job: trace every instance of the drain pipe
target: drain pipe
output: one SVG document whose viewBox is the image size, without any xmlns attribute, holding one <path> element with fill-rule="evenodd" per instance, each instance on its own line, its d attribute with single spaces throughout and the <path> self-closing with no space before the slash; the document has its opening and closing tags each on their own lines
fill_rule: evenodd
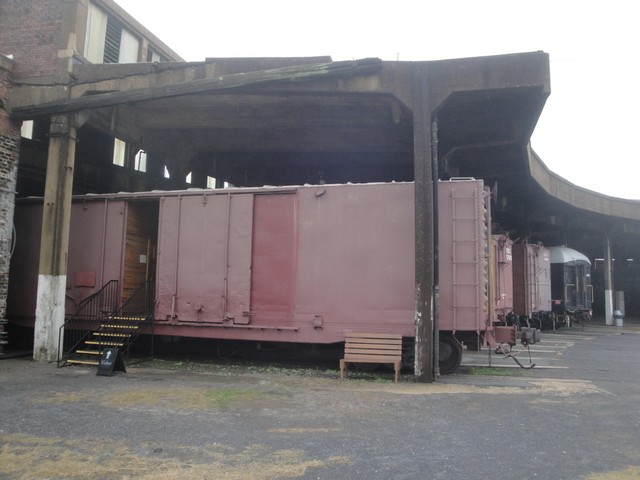
<svg viewBox="0 0 640 480">
<path fill-rule="evenodd" d="M 439 355 L 439 272 L 439 229 L 438 222 L 439 218 L 438 213 L 438 182 L 439 178 L 438 167 L 438 122 L 437 119 L 431 122 L 431 146 L 432 168 L 433 194 L 433 251 L 433 297 L 432 301 L 433 315 L 433 364 L 434 381 L 440 380 Z"/>
</svg>

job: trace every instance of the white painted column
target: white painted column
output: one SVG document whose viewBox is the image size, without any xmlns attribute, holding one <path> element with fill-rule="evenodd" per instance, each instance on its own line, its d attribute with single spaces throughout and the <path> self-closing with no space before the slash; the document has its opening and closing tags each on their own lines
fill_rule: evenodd
<svg viewBox="0 0 640 480">
<path fill-rule="evenodd" d="M 625 315 L 625 298 L 624 291 L 619 290 L 615 292 L 615 309 L 620 311 L 623 316 Z"/>
<path fill-rule="evenodd" d="M 65 319 L 65 307 L 66 275 L 44 275 L 40 274 L 38 278 L 37 300 L 36 311 L 36 319 L 34 335 L 34 359 L 38 361 L 51 362 L 57 360 L 58 344 L 58 335 Z"/>
<path fill-rule="evenodd" d="M 611 239 L 609 235 L 606 235 L 604 243 L 604 292 L 605 296 L 604 300 L 605 306 L 605 325 L 614 325 L 613 313 L 614 309 L 613 294 L 613 267 L 611 251 Z"/>
</svg>

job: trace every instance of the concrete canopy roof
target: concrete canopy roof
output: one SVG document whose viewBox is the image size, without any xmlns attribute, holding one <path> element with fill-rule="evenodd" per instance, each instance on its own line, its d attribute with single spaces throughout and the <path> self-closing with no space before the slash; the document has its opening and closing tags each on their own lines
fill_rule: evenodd
<svg viewBox="0 0 640 480">
<path fill-rule="evenodd" d="M 328 57 L 292 59 L 210 59 L 203 63 L 137 64 L 133 65 L 76 65 L 73 82 L 29 105 L 30 92 L 15 95 L 14 116 L 18 118 L 76 112 L 83 121 L 166 159 L 167 163 L 182 174 L 190 172 L 194 161 L 206 165 L 216 158 L 217 175 L 237 184 L 246 184 L 247 175 L 253 175 L 250 185 L 294 183 L 316 180 L 319 169 L 333 178 L 328 181 L 409 180 L 413 175 L 413 134 L 412 97 L 417 77 L 425 78 L 431 101 L 430 109 L 439 115 L 441 149 L 446 152 L 526 144 L 549 91 L 547 54 L 537 53 L 433 62 L 382 62 L 376 59 L 332 63 Z M 299 177 L 281 178 L 284 172 L 297 171 Z"/>
<path fill-rule="evenodd" d="M 484 179 L 489 186 L 497 185 L 495 216 L 503 228 L 522 238 L 542 240 L 549 244 L 567 243 L 567 218 L 582 240 L 576 242 L 590 253 L 605 220 L 608 227 L 640 232 L 640 203 L 614 199 L 580 189 L 552 174 L 529 147 L 529 140 L 550 91 L 549 56 L 542 52 L 429 62 L 385 62 L 375 59 L 333 63 L 329 57 L 253 59 L 209 59 L 204 62 L 119 65 L 76 65 L 72 84 L 51 88 L 21 87 L 11 96 L 13 117 L 23 119 L 74 112 L 77 120 L 114 135 L 162 159 L 173 174 L 185 175 L 194 170 L 242 186 L 316 183 L 321 180 L 334 183 L 413 180 L 415 128 L 414 118 L 416 91 L 423 88 L 432 120 L 437 120 L 439 169 L 440 177 L 471 176 Z"/>
</svg>

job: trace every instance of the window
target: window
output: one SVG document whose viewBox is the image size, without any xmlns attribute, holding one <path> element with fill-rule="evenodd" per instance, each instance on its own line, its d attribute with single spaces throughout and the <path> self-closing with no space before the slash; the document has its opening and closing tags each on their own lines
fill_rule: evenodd
<svg viewBox="0 0 640 480">
<path fill-rule="evenodd" d="M 84 56 L 92 63 L 103 63 L 104 51 L 108 17 L 104 12 L 90 3 L 88 9 L 87 26 L 85 40 Z"/>
<path fill-rule="evenodd" d="M 103 62 L 99 63 L 118 63 L 120 50 L 120 42 L 122 34 L 122 24 L 111 17 L 107 17 L 107 23 L 103 54 Z"/>
<path fill-rule="evenodd" d="M 21 131 L 21 137 L 27 139 L 35 141 L 45 141 L 48 135 L 50 126 L 50 122 L 47 120 L 27 120 L 22 122 Z"/>
<path fill-rule="evenodd" d="M 217 183 L 217 179 L 213 177 L 207 176 L 207 188 L 215 189 L 216 188 L 228 188 L 234 186 L 228 182 L 222 182 L 222 186 Z"/>
<path fill-rule="evenodd" d="M 93 63 L 137 63 L 140 46 L 139 39 L 123 27 L 121 22 L 90 3 L 88 11 L 86 36 L 85 37 L 85 50 L 84 55 L 86 59 Z"/>
<path fill-rule="evenodd" d="M 118 63 L 138 63 L 140 43 L 136 37 L 124 28 L 121 32 L 119 54 Z"/>
<path fill-rule="evenodd" d="M 142 172 L 146 172 L 147 160 L 147 154 L 144 150 L 140 150 L 136 153 L 134 161 L 134 170 Z"/>
<path fill-rule="evenodd" d="M 33 139 L 33 132 L 34 122 L 31 120 L 26 120 L 28 121 L 23 121 L 21 128 L 21 137 L 29 139 Z"/>
<path fill-rule="evenodd" d="M 150 62 L 162 62 L 167 61 L 167 58 L 163 56 L 151 48 L 148 48 L 147 55 L 147 61 Z"/>
<path fill-rule="evenodd" d="M 113 160 L 113 164 L 118 166 L 125 167 L 125 162 L 127 146 L 126 143 L 116 138 L 114 139 Z"/>
</svg>

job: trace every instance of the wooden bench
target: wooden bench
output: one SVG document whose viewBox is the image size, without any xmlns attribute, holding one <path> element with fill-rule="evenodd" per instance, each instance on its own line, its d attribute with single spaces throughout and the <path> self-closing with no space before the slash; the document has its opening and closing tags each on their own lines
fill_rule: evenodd
<svg viewBox="0 0 640 480">
<path fill-rule="evenodd" d="M 395 382 L 398 382 L 402 359 L 402 335 L 398 334 L 385 334 L 349 333 L 345 333 L 345 346 L 344 357 L 340 361 L 340 379 L 344 379 L 344 372 L 348 363 L 376 363 L 385 364 L 389 363 L 394 365 L 395 377 Z"/>
</svg>

